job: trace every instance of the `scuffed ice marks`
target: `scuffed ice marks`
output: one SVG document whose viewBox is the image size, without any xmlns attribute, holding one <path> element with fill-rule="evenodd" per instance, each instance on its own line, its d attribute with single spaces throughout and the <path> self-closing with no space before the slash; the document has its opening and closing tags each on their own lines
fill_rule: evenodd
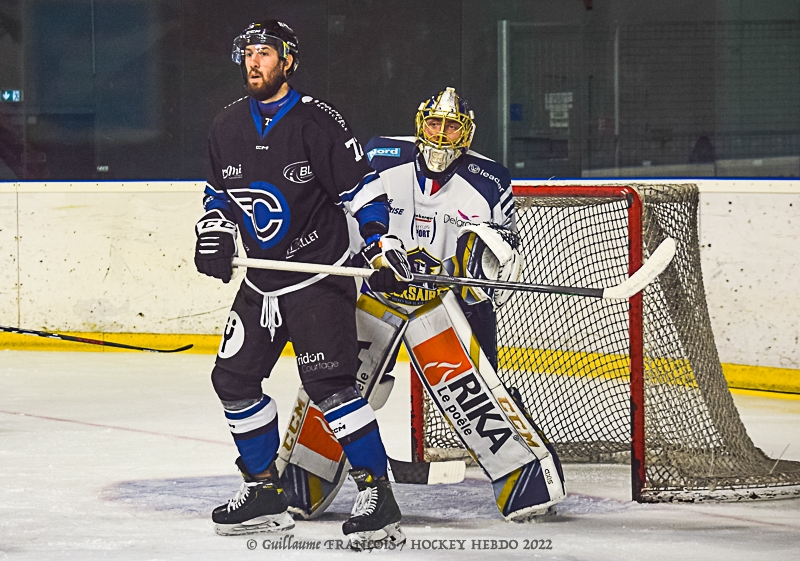
<svg viewBox="0 0 800 561">
<path fill-rule="evenodd" d="M 241 478 L 236 476 L 215 476 L 177 479 L 161 479 L 124 481 L 104 489 L 99 496 L 103 500 L 118 502 L 139 509 L 155 511 L 166 511 L 187 516 L 209 516 L 212 509 L 227 501 L 241 483 Z"/>
<path fill-rule="evenodd" d="M 100 499 L 124 504 L 137 509 L 166 512 L 192 517 L 207 517 L 215 507 L 226 502 L 242 482 L 238 476 L 214 476 L 190 478 L 123 481 L 101 491 Z M 475 521 L 503 521 L 495 504 L 492 489 L 487 479 L 467 478 L 461 484 L 432 486 L 393 484 L 395 495 L 403 512 L 403 520 L 406 525 L 437 525 L 455 527 L 465 525 L 469 526 Z M 558 517 L 584 516 L 653 508 L 652 505 L 640 505 L 634 502 L 572 494 L 557 506 Z M 347 519 L 357 491 L 355 484 L 348 479 L 335 499 L 321 519 Z"/>
</svg>

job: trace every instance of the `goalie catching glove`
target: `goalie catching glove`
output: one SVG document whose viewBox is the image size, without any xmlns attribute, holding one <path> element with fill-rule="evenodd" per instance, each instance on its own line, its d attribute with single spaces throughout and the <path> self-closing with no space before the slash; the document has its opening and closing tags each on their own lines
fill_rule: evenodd
<svg viewBox="0 0 800 561">
<path fill-rule="evenodd" d="M 524 260 L 517 250 L 520 243 L 519 234 L 497 224 L 487 222 L 467 225 L 460 230 L 455 255 L 452 260 L 453 275 L 472 278 L 515 282 L 519 280 Z M 498 289 L 474 287 L 463 287 L 462 297 L 466 303 L 475 303 L 491 299 L 496 307 L 502 306 L 511 295 L 513 291 Z"/>
<path fill-rule="evenodd" d="M 376 272 L 369 277 L 368 282 L 371 289 L 376 292 L 385 292 L 389 293 L 402 292 L 407 287 L 407 283 L 413 280 L 413 276 L 402 241 L 394 235 L 382 235 L 376 239 L 370 238 L 361 252 L 365 259 Z"/>
<path fill-rule="evenodd" d="M 198 271 L 203 274 L 219 279 L 227 283 L 232 279 L 232 269 L 231 260 L 236 254 L 236 238 L 237 234 L 236 225 L 225 217 L 219 210 L 210 210 L 196 223 L 196 232 L 197 238 L 195 256 L 194 260 Z"/>
</svg>

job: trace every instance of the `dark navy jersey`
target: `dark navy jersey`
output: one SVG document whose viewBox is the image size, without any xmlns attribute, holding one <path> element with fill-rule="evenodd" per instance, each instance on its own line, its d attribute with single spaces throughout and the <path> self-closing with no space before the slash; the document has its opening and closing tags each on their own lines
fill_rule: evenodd
<svg viewBox="0 0 800 561">
<path fill-rule="evenodd" d="M 370 167 L 361 147 L 342 116 L 328 103 L 292 90 L 278 112 L 270 119 L 263 118 L 254 99 L 247 96 L 226 107 L 214 120 L 208 139 L 209 161 L 204 206 L 207 211 L 217 209 L 237 224 L 248 257 L 266 259 L 342 265 L 348 257 L 348 233 L 345 212 L 355 216 L 371 214 L 376 199 L 383 200 L 384 189 L 378 173 Z M 325 276 L 255 269 L 248 269 L 245 282 L 263 294 L 278 295 L 293 291 L 315 282 Z"/>
</svg>

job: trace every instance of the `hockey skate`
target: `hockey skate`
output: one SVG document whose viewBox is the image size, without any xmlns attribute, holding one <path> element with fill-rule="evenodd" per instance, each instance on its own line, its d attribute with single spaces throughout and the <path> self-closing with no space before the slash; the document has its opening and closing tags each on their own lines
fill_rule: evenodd
<svg viewBox="0 0 800 561">
<path fill-rule="evenodd" d="M 402 515 L 392 493 L 390 481 L 375 478 L 371 471 L 364 469 L 350 470 L 350 474 L 356 483 L 359 491 L 349 519 L 343 523 L 343 533 L 350 538 L 349 547 L 356 550 L 391 548 L 404 544 L 406 539 L 399 525 Z"/>
<path fill-rule="evenodd" d="M 212 516 L 216 533 L 220 535 L 242 535 L 283 531 L 291 529 L 296 525 L 288 512 L 288 502 L 283 490 L 273 477 L 258 481 L 250 475 L 241 457 L 235 462 L 243 476 L 244 480 L 238 492 L 229 502 L 214 509 Z M 273 463 L 268 469 L 273 473 L 278 473 Z"/>
</svg>

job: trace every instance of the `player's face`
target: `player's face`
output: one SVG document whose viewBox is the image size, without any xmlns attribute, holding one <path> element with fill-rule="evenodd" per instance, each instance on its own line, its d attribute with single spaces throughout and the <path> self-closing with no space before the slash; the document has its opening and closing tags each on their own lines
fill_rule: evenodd
<svg viewBox="0 0 800 561">
<path fill-rule="evenodd" d="M 248 45 L 245 49 L 245 65 L 247 73 L 247 91 L 254 97 L 262 101 L 266 101 L 275 95 L 286 80 L 285 73 L 287 66 L 287 61 L 282 60 L 273 46 L 269 45 Z"/>
<path fill-rule="evenodd" d="M 425 134 L 429 139 L 433 140 L 441 135 L 453 142 L 458 140 L 462 131 L 462 124 L 455 120 L 431 117 L 425 120 L 424 129 Z"/>
</svg>

